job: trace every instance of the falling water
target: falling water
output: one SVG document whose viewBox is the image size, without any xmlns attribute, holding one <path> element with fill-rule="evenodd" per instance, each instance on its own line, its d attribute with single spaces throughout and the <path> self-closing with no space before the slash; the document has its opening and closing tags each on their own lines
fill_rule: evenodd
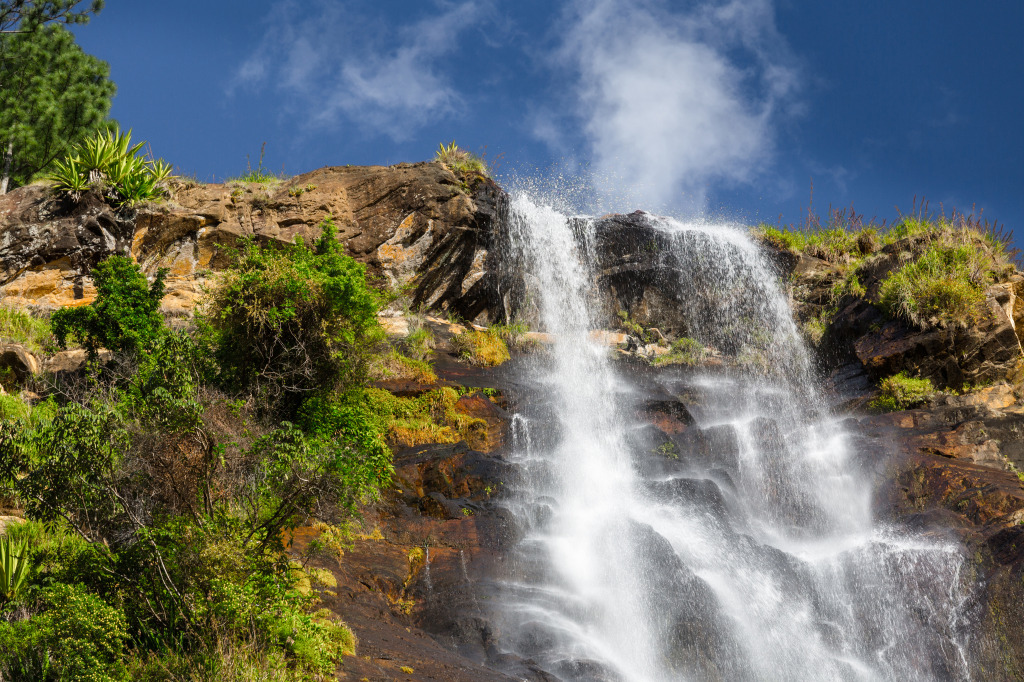
<svg viewBox="0 0 1024 682">
<path fill-rule="evenodd" d="M 513 447 L 523 475 L 510 504 L 524 530 L 507 581 L 501 625 L 503 647 L 563 680 L 906 680 L 967 679 L 966 626 L 960 607 L 967 581 L 958 547 L 908 535 L 873 519 L 872 482 L 863 458 L 882 454 L 858 452 L 843 421 L 829 414 L 777 277 L 743 230 L 649 217 L 649 222 L 672 246 L 657 257 L 679 278 L 675 296 L 695 339 L 736 359 L 736 367 L 659 373 L 657 391 L 683 400 L 693 423 L 671 441 L 652 432 L 629 406 L 642 402 L 645 387 L 616 368 L 609 350 L 589 333 L 599 325 L 594 221 L 571 219 L 520 194 L 512 200 L 511 237 L 526 267 L 540 323 L 555 339 L 549 354 L 537 358 L 532 380 L 537 395 L 513 420 Z"/>
</svg>

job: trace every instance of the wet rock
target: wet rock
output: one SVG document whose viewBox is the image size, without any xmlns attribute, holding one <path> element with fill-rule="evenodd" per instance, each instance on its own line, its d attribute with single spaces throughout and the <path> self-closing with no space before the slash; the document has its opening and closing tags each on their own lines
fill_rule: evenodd
<svg viewBox="0 0 1024 682">
<path fill-rule="evenodd" d="M 738 460 L 740 449 L 738 434 L 733 426 L 725 424 L 699 429 L 693 429 L 687 432 L 680 440 L 680 445 L 684 452 L 693 452 L 707 470 L 717 468 L 734 475 L 738 472 Z"/>
</svg>

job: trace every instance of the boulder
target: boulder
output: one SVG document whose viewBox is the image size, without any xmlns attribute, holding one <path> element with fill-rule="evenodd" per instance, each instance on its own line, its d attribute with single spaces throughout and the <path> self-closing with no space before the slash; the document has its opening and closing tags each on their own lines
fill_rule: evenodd
<svg viewBox="0 0 1024 682">
<path fill-rule="evenodd" d="M 0 371 L 7 370 L 12 372 L 18 382 L 23 383 L 28 380 L 34 375 L 39 373 L 41 368 L 40 364 L 36 357 L 23 346 L 18 344 L 0 344 Z"/>
</svg>

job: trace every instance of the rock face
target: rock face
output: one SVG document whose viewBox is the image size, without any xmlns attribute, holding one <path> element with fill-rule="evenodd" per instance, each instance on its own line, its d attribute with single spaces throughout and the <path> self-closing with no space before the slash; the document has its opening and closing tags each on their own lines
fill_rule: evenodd
<svg viewBox="0 0 1024 682">
<path fill-rule="evenodd" d="M 47 310 L 90 302 L 95 293 L 88 273 L 95 264 L 112 253 L 130 255 L 150 274 L 167 267 L 167 293 L 162 303 L 166 312 L 186 316 L 194 306 L 211 274 L 224 266 L 239 238 L 251 236 L 264 243 L 290 243 L 299 235 L 308 241 L 319 234 L 318 226 L 325 217 L 333 217 L 348 252 L 384 283 L 398 288 L 413 283 L 415 304 L 456 313 L 465 319 L 486 322 L 504 318 L 496 267 L 502 234 L 500 218 L 506 196 L 494 182 L 481 176 L 460 179 L 438 163 L 421 163 L 382 167 L 327 167 L 268 186 L 253 184 L 178 185 L 168 203 L 146 204 L 136 210 L 116 211 L 92 193 L 76 203 L 58 198 L 45 186 L 29 186 L 0 197 L 0 293 L 7 304 Z"/>
</svg>

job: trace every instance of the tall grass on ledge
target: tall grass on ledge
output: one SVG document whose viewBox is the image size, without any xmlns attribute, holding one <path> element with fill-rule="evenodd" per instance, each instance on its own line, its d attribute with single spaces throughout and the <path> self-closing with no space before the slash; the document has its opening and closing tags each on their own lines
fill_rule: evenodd
<svg viewBox="0 0 1024 682">
<path fill-rule="evenodd" d="M 451 170 L 462 174 L 477 173 L 487 176 L 489 172 L 487 165 L 481 157 L 465 149 L 459 147 L 453 140 L 448 146 L 441 142 L 435 156 L 435 160 Z"/>
</svg>

